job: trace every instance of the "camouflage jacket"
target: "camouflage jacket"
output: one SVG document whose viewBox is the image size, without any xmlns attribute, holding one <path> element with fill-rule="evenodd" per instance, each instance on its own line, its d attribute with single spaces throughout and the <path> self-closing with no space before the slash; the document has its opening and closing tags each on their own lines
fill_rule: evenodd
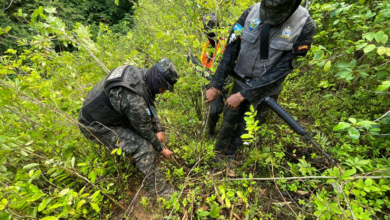
<svg viewBox="0 0 390 220">
<path fill-rule="evenodd" d="M 163 128 L 160 122 L 153 117 L 153 120 L 150 111 L 146 102 L 143 97 L 123 87 L 115 87 L 110 90 L 109 97 L 110 101 L 116 111 L 120 112 L 128 118 L 130 122 L 130 129 L 134 130 L 140 134 L 144 138 L 153 145 L 154 149 L 159 152 L 163 150 L 163 145 L 159 140 L 156 135 L 157 132 L 162 132 Z"/>
</svg>

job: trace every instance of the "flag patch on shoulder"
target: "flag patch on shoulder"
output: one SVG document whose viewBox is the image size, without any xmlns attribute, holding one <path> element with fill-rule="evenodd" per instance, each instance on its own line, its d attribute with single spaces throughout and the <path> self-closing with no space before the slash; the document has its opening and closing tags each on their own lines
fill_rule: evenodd
<svg viewBox="0 0 390 220">
<path fill-rule="evenodd" d="M 243 27 L 239 24 L 237 22 L 233 28 L 234 31 L 239 31 L 243 29 Z"/>
<path fill-rule="evenodd" d="M 297 50 L 299 51 L 304 50 L 309 50 L 309 45 L 302 45 L 300 46 L 299 46 Z"/>
</svg>

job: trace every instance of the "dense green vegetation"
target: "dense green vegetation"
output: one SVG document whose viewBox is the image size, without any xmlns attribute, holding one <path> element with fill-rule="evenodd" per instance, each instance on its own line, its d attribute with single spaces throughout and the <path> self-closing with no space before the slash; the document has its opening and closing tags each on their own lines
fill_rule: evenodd
<svg viewBox="0 0 390 220">
<path fill-rule="evenodd" d="M 9 35 L 4 37 L 0 46 L 0 55 L 4 55 L 1 53 L 10 47 L 14 47 L 18 45 L 15 39 L 22 38 L 31 39 L 36 33 L 29 31 L 29 17 L 35 10 L 41 6 L 47 10 L 50 8 L 55 8 L 56 14 L 65 24 L 68 28 L 72 28 L 76 23 L 80 23 L 84 25 L 90 25 L 93 33 L 98 34 L 100 23 L 110 26 L 112 31 L 119 34 L 126 34 L 130 29 L 133 23 L 133 1 L 124 0 L 118 1 L 118 6 L 109 0 L 56 0 L 52 1 L 30 0 L 0 0 L 0 27 L 2 28 L 11 27 Z M 44 19 L 45 15 L 43 14 L 40 18 Z"/>
<path fill-rule="evenodd" d="M 118 219 L 131 216 L 140 219 L 162 218 L 183 219 L 388 219 L 390 214 L 390 181 L 380 176 L 390 176 L 390 117 L 386 114 L 390 109 L 390 50 L 389 37 L 390 1 L 353 1 L 319 0 L 312 3 L 310 12 L 317 25 L 315 40 L 310 53 L 286 80 L 279 102 L 308 129 L 318 132 L 314 139 L 339 162 L 340 166 L 331 166 L 321 154 L 292 131 L 283 121 L 273 114 L 267 124 L 258 127 L 253 120 L 253 112 L 247 113 L 247 126 L 250 133 L 244 136 L 246 143 L 235 160 L 214 164 L 213 142 L 206 139 L 204 126 L 208 107 L 204 102 L 205 79 L 196 76 L 186 60 L 187 53 L 199 54 L 206 38 L 202 33 L 201 16 L 211 11 L 218 13 L 221 22 L 220 36 L 226 36 L 242 11 L 257 2 L 252 0 L 224 1 L 188 0 L 184 1 L 162 0 L 128 2 L 121 0 L 117 7 L 115 1 L 59 1 L 14 0 L 8 10 L 8 2 L 1 2 L 0 94 L 0 219 Z M 93 85 L 106 75 L 108 70 L 125 63 L 149 67 L 163 57 L 171 57 L 182 76 L 174 94 L 168 93 L 158 98 L 159 113 L 166 130 L 169 148 L 175 152 L 176 164 L 162 159 L 160 165 L 168 181 L 178 189 L 178 194 L 169 201 L 161 200 L 153 201 L 143 196 L 142 178 L 129 159 L 121 156 L 119 151 L 111 152 L 86 140 L 79 132 L 76 120 L 84 98 Z M 320 176 L 328 179 L 297 179 L 271 180 L 280 177 L 297 177 Z M 98 11 L 96 2 L 104 3 L 105 14 Z M 127 8 L 134 4 L 136 10 L 133 18 Z M 272 179 L 265 181 L 255 180 L 264 177 Z"/>
</svg>

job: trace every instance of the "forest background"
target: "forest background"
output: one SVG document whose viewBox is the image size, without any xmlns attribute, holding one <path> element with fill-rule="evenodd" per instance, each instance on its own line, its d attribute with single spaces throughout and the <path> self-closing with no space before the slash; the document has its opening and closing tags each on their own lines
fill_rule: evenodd
<svg viewBox="0 0 390 220">
<path fill-rule="evenodd" d="M 186 60 L 190 52 L 199 56 L 206 38 L 202 31 L 201 17 L 210 12 L 217 12 L 221 26 L 217 35 L 226 37 L 242 12 L 257 2 L 250 0 L 182 0 L 141 0 L 137 1 L 117 0 L 54 0 L 50 1 L 30 0 L 0 0 L 0 185 L 0 219 L 136 219 L 211 219 L 388 219 L 390 211 L 389 150 L 390 118 L 388 114 L 390 107 L 390 53 L 389 34 L 390 2 L 382 0 L 341 1 L 337 0 L 314 0 L 308 10 L 318 25 L 312 49 L 285 82 L 278 102 L 286 109 L 307 129 L 316 132 L 315 140 L 339 162 L 340 166 L 331 166 L 325 158 L 296 134 L 273 113 L 266 125 L 258 126 L 253 121 L 254 112 L 247 113 L 247 124 L 249 135 L 244 136 L 246 143 L 235 160 L 214 164 L 213 142 L 205 137 L 205 123 L 209 106 L 204 103 L 205 86 L 209 83 Z M 153 201 L 143 196 L 142 177 L 128 158 L 122 157 L 120 149 L 110 152 L 88 141 L 80 134 L 76 120 L 84 98 L 89 90 L 113 68 L 125 64 L 150 67 L 164 57 L 171 57 L 182 76 L 174 93 L 167 93 L 157 99 L 159 114 L 165 127 L 169 148 L 174 151 L 176 162 L 161 160 L 160 165 L 168 180 L 179 192 L 169 201 L 162 200 Z M 317 176 L 307 179 L 297 177 Z"/>
</svg>

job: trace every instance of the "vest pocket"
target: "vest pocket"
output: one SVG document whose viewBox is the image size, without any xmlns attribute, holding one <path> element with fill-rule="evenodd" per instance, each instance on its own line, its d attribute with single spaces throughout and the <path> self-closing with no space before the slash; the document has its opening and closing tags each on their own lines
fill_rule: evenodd
<svg viewBox="0 0 390 220">
<path fill-rule="evenodd" d="M 110 123 L 119 121 L 121 118 L 121 116 L 117 113 L 110 109 L 105 103 L 101 103 L 96 108 L 89 111 L 89 113 L 94 119 L 98 121 L 104 125 L 110 125 Z"/>
<path fill-rule="evenodd" d="M 259 39 L 260 33 L 260 28 L 258 27 L 255 29 L 251 31 L 252 30 L 249 30 L 246 26 L 242 33 L 242 39 L 248 42 L 254 44 L 257 39 L 258 37 Z"/>
<path fill-rule="evenodd" d="M 276 64 L 281 57 L 284 51 L 288 51 L 292 50 L 293 44 L 292 42 L 284 41 L 279 41 L 273 40 L 275 41 L 271 41 L 269 51 L 269 67 L 267 68 L 271 67 Z"/>
<path fill-rule="evenodd" d="M 288 51 L 292 49 L 293 45 L 293 43 L 288 41 L 284 41 L 274 40 L 270 42 L 270 48 L 277 50 Z"/>
</svg>

